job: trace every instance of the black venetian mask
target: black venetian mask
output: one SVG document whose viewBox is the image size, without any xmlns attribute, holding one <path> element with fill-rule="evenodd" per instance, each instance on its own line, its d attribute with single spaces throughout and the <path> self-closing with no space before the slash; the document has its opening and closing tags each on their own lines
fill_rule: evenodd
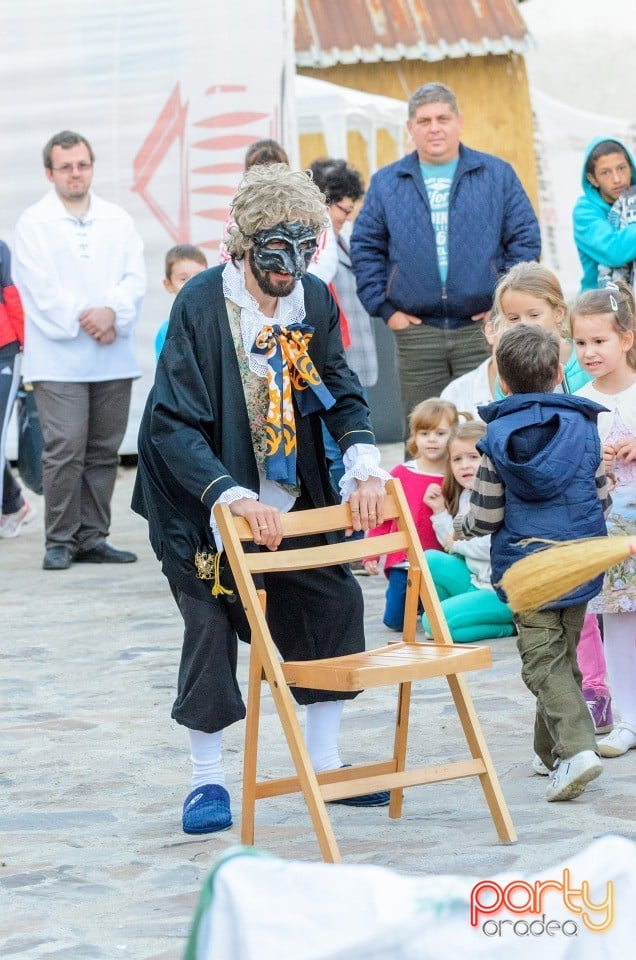
<svg viewBox="0 0 636 960">
<path fill-rule="evenodd" d="M 281 223 L 273 227 L 262 230 L 254 235 L 254 260 L 260 271 L 277 273 L 285 272 L 291 275 L 294 279 L 299 280 L 305 273 L 316 249 L 317 239 L 314 229 L 296 221 L 291 223 Z"/>
</svg>

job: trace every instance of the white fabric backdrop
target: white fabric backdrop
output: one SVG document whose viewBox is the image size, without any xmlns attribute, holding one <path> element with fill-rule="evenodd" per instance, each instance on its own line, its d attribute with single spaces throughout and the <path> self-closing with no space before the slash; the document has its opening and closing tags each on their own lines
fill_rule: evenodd
<svg viewBox="0 0 636 960">
<path fill-rule="evenodd" d="M 151 382 L 154 360 L 152 344 L 157 327 L 167 318 L 172 301 L 162 288 L 164 254 L 177 241 L 213 245 L 220 239 L 230 200 L 237 186 L 247 143 L 264 136 L 281 140 L 298 156 L 293 87 L 293 0 L 242 0 L 239 18 L 230 14 L 225 0 L 138 0 L 64 0 L 62 5 L 36 0 L 3 5 L 0 34 L 0 165 L 3 187 L 0 215 L 0 236 L 11 243 L 13 227 L 23 209 L 40 198 L 47 188 L 40 151 L 50 136 L 63 129 L 74 129 L 89 139 L 96 154 L 94 191 L 123 206 L 133 217 L 145 243 L 148 289 L 137 339 L 144 377 L 134 385 L 132 416 L 122 450 L 134 451 L 138 420 Z M 212 263 L 216 262 L 215 247 L 206 249 Z"/>
</svg>

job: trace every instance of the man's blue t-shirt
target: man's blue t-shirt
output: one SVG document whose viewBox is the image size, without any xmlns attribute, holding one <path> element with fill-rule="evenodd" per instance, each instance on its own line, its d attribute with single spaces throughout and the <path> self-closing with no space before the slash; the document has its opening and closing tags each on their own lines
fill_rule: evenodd
<svg viewBox="0 0 636 960">
<path fill-rule="evenodd" d="M 431 210 L 431 218 L 436 240 L 436 247 L 440 274 L 442 285 L 446 283 L 448 268 L 448 213 L 450 192 L 459 157 L 445 164 L 431 165 L 420 162 L 420 168 L 428 196 Z"/>
</svg>

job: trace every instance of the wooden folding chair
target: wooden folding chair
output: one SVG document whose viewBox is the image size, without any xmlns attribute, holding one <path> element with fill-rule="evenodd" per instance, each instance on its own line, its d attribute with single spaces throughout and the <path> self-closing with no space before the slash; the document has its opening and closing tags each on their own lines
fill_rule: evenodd
<svg viewBox="0 0 636 960">
<path fill-rule="evenodd" d="M 309 569 L 355 561 L 368 555 L 369 543 L 357 540 L 293 550 L 245 552 L 242 544 L 254 540 L 247 520 L 232 515 L 225 503 L 215 506 L 215 515 L 251 630 L 251 645 L 245 743 L 241 843 L 254 844 L 255 800 L 297 792 L 303 792 L 324 861 L 335 862 L 342 860 L 324 802 L 390 789 L 389 817 L 400 818 L 404 787 L 474 776 L 478 776 L 500 841 L 515 842 L 516 835 L 468 689 L 462 673 L 492 665 L 489 647 L 453 644 L 423 553 L 411 514 L 399 480 L 388 482 L 384 516 L 395 520 L 399 531 L 373 538 L 374 556 L 406 549 L 409 562 L 403 640 L 368 652 L 326 659 L 281 663 L 265 617 L 266 595 L 254 585 L 253 574 Z M 288 686 L 335 691 L 356 691 L 389 685 L 399 686 L 393 755 L 387 760 L 315 774 Z M 413 769 L 406 768 L 407 743 L 412 681 L 446 676 L 472 759 Z M 298 776 L 271 780 L 256 780 L 261 685 L 263 674 L 269 685 Z M 282 517 L 285 538 L 344 530 L 352 525 L 348 505 L 288 513 Z M 434 642 L 415 642 L 419 597 L 422 602 L 433 632 Z"/>
</svg>

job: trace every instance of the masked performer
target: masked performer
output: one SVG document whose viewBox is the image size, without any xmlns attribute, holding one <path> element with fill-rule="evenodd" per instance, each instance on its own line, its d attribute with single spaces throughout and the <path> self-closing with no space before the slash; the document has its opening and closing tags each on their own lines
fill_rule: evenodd
<svg viewBox="0 0 636 960">
<path fill-rule="evenodd" d="M 150 539 L 186 625 L 172 718 L 188 728 L 193 766 L 191 789 L 183 806 L 183 830 L 188 833 L 209 833 L 229 827 L 232 821 L 222 762 L 222 730 L 246 715 L 236 678 L 237 640 L 250 638 L 242 608 L 235 596 L 212 595 L 210 575 L 220 543 L 211 511 L 216 502 L 227 502 L 232 513 L 247 518 L 258 544 L 273 551 L 281 545 L 280 513 L 334 503 L 322 440 L 321 420 L 339 441 L 346 469 L 340 490 L 352 508 L 354 528 L 366 530 L 382 522 L 385 478 L 359 382 L 345 363 L 337 308 L 324 282 L 305 273 L 326 222 L 324 197 L 306 174 L 280 164 L 248 170 L 233 203 L 234 226 L 227 242 L 231 261 L 193 277 L 176 299 L 139 434 L 139 469 L 132 507 L 148 519 Z M 292 661 L 356 653 L 364 648 L 362 594 L 348 567 L 332 567 L 265 577 L 268 623 L 282 657 Z M 337 744 L 344 694 L 293 689 L 297 702 L 306 705 L 306 735 L 310 758 L 317 772 L 342 766 Z M 385 805 L 387 792 L 339 801 L 354 806 Z"/>
</svg>

